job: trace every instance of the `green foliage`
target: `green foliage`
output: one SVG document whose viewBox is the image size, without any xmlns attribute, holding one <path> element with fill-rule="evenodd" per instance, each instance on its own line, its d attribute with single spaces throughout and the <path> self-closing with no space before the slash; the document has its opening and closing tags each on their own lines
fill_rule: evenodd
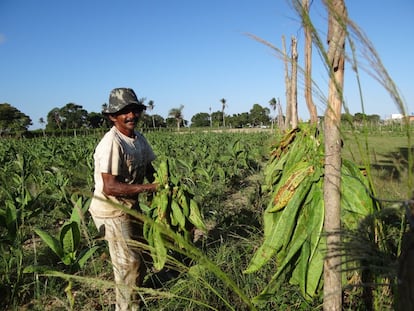
<svg viewBox="0 0 414 311">
<path fill-rule="evenodd" d="M 159 184 L 159 190 L 153 196 L 149 206 L 145 208 L 146 215 L 153 221 L 144 223 L 144 235 L 148 243 L 151 247 L 151 253 L 155 268 L 160 271 L 164 266 L 167 259 L 167 250 L 168 246 L 171 241 L 170 237 L 163 237 L 160 226 L 166 226 L 182 236 L 187 242 L 191 242 L 194 230 L 202 230 L 205 234 L 207 230 L 197 203 L 194 199 L 194 195 L 188 187 L 182 181 L 180 176 L 176 174 L 174 159 L 160 161 L 155 175 L 155 182 Z M 178 247 L 183 247 L 183 245 L 178 245 Z"/>
<path fill-rule="evenodd" d="M 50 248 L 59 258 L 63 264 L 69 267 L 72 273 L 83 268 L 88 259 L 91 257 L 98 248 L 98 246 L 96 246 L 79 251 L 81 243 L 81 237 L 79 224 L 75 221 L 70 221 L 72 222 L 65 223 L 60 230 L 59 236 L 55 237 L 40 229 L 35 229 L 35 231 Z M 36 271 L 36 267 L 32 269 L 27 269 L 26 272 L 31 272 Z"/>
<path fill-rule="evenodd" d="M 196 113 L 191 119 L 191 127 L 209 127 L 210 125 L 210 115 L 207 113 Z"/>
<path fill-rule="evenodd" d="M 7 103 L 2 103 L 0 106 L 0 136 L 5 133 L 13 132 L 26 131 L 31 124 L 32 126 L 32 121 L 29 116 L 26 115 L 20 111 L 16 108 Z"/>
<path fill-rule="evenodd" d="M 265 125 L 269 124 L 270 120 L 270 109 L 262 106 L 258 104 L 254 104 L 252 108 L 249 113 L 249 123 L 254 126 Z"/>
<path fill-rule="evenodd" d="M 271 280 L 259 296 L 255 297 L 254 301 L 258 303 L 266 301 L 270 295 L 274 295 L 284 278 L 299 286 L 303 296 L 308 299 L 312 299 L 319 294 L 322 279 L 325 242 L 325 238 L 323 234 L 324 208 L 323 197 L 323 180 L 324 162 L 322 145 L 318 136 L 312 135 L 311 130 L 301 130 L 297 129 L 289 132 L 277 143 L 271 151 L 270 161 L 265 169 L 265 181 L 264 190 L 270 191 L 269 204 L 264 213 L 264 241 L 253 257 L 250 264 L 244 273 L 253 273 L 265 265 L 271 258 L 275 257 L 278 265 L 277 269 Z M 342 221 L 344 228 L 349 229 L 357 227 L 360 220 L 374 212 L 374 205 L 368 191 L 371 187 L 356 165 L 345 159 L 342 169 L 342 194 L 341 198 L 342 212 Z"/>
<path fill-rule="evenodd" d="M 92 263 L 92 267 L 97 264 L 92 255 L 93 244 L 87 236 L 95 234 L 93 225 L 89 226 L 89 218 L 86 212 L 93 185 L 93 151 L 101 134 L 93 136 L 65 137 L 41 137 L 34 139 L 3 139 L 0 151 L 0 159 L 4 164 L 1 168 L 0 199 L 2 203 L 0 210 L 2 249 L 1 261 L 2 283 L 7 289 L 13 289 L 14 294 L 6 290 L 7 299 L 1 305 L 10 305 L 12 300 L 16 303 L 25 303 L 18 297 L 39 297 L 42 284 L 37 281 L 33 284 L 33 279 L 47 271 L 63 271 L 85 273 L 85 269 L 92 269 L 84 262 Z M 204 217 L 206 221 L 219 224 L 225 221 L 227 211 L 220 208 L 216 202 L 223 201 L 234 186 L 239 187 L 240 182 L 248 175 L 257 172 L 261 158 L 261 151 L 268 137 L 266 133 L 239 134 L 233 133 L 209 134 L 211 133 L 189 133 L 179 134 L 153 132 L 146 136 L 159 156 L 159 160 L 167 158 L 176 159 L 170 163 L 174 166 L 171 182 L 181 188 L 186 198 L 191 197 L 198 207 L 200 213 L 190 213 L 187 220 L 197 224 L 199 217 Z M 37 240 L 34 228 L 43 236 L 42 243 L 36 246 L 36 252 L 31 248 L 22 249 L 27 242 Z M 179 210 L 175 208 L 176 227 L 183 223 Z M 79 218 L 74 217 L 74 210 L 80 206 Z M 70 292 L 76 290 L 76 286 L 68 291 L 68 300 Z M 44 292 L 51 292 L 52 288 L 44 288 Z M 48 284 L 58 284 L 49 279 Z M 15 246 L 10 249 L 12 239 Z M 55 285 L 55 292 L 59 294 L 59 290 Z M 170 257 L 166 259 L 169 266 Z M 78 239 L 80 231 L 82 237 Z M 94 273 L 93 269 L 88 273 Z"/>
<path fill-rule="evenodd" d="M 43 230 L 36 228 L 35 231 L 47 245 L 58 257 L 64 265 L 68 266 L 72 273 L 78 271 L 83 268 L 86 262 L 94 253 L 98 248 L 98 246 L 89 247 L 81 249 L 83 244 L 81 242 L 81 231 L 82 221 L 89 205 L 89 200 L 86 204 L 82 204 L 82 198 L 77 196 L 76 194 L 73 194 L 71 199 L 74 205 L 70 219 L 63 224 L 57 237 L 54 236 Z"/>
</svg>

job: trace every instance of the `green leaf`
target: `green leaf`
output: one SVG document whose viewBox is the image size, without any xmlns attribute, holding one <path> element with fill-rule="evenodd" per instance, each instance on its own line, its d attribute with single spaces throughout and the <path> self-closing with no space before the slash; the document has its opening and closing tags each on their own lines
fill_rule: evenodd
<svg viewBox="0 0 414 311">
<path fill-rule="evenodd" d="M 312 259 L 314 255 L 321 252 L 320 245 L 320 240 L 323 233 L 324 219 L 325 211 L 323 193 L 323 183 L 322 181 L 314 183 L 310 192 L 311 196 L 311 204 L 314 214 L 314 223 L 313 228 L 314 226 L 313 232 L 310 237 L 311 245 L 311 250 L 310 259 Z"/>
<path fill-rule="evenodd" d="M 196 202 L 192 199 L 190 199 L 190 213 L 188 218 L 191 223 L 198 229 L 205 231 L 207 230 L 206 227 L 206 226 L 202 218 L 200 211 Z"/>
<path fill-rule="evenodd" d="M 192 171 L 192 167 L 190 163 L 185 161 L 182 159 L 176 159 L 176 160 L 178 163 L 179 164 L 187 170 L 187 172 L 191 172 Z"/>
<path fill-rule="evenodd" d="M 76 262 L 75 253 L 71 252 L 73 253 L 65 253 L 64 255 L 61 259 L 62 263 L 68 266 L 71 266 Z"/>
<path fill-rule="evenodd" d="M 173 217 L 178 224 L 179 224 L 182 229 L 185 229 L 185 224 L 186 220 L 181 208 L 177 202 L 173 200 L 171 203 L 171 207 L 172 215 L 171 219 L 173 219 Z"/>
<path fill-rule="evenodd" d="M 93 246 L 93 247 L 83 250 L 79 255 L 77 259 L 77 262 L 80 268 L 82 269 L 87 261 L 100 247 L 98 246 Z"/>
<path fill-rule="evenodd" d="M 52 236 L 48 233 L 40 229 L 35 229 L 36 234 L 40 237 L 55 254 L 61 259 L 64 257 L 64 253 L 63 249 L 59 240 Z"/>
<path fill-rule="evenodd" d="M 72 221 L 72 222 L 66 224 L 61 228 L 60 237 L 60 241 L 63 249 L 64 255 L 71 254 L 72 257 L 78 248 L 80 244 L 80 232 L 79 225 L 76 221 Z"/>
<path fill-rule="evenodd" d="M 6 205 L 5 217 L 6 221 L 6 225 L 8 229 L 15 228 L 17 220 L 17 211 L 16 207 L 12 202 L 8 201 Z"/>
<path fill-rule="evenodd" d="M 158 270 L 159 271 L 164 267 L 167 257 L 167 250 L 164 244 L 164 242 L 161 234 L 157 227 L 158 226 L 153 226 L 153 230 L 152 234 L 154 246 L 154 255 L 152 252 L 151 255 L 153 256 L 154 264 L 154 268 Z"/>
<path fill-rule="evenodd" d="M 300 250 L 300 254 L 299 256 L 297 265 L 293 272 L 291 283 L 295 284 L 299 284 L 299 287 L 301 292 L 304 297 L 306 297 L 307 285 L 307 274 L 309 265 L 310 249 L 310 244 L 309 240 L 305 240 Z"/>
<path fill-rule="evenodd" d="M 74 221 L 78 223 L 79 224 L 81 223 L 81 219 L 82 203 L 82 197 L 78 197 L 78 195 L 77 194 L 73 194 L 71 197 L 71 201 L 73 205 L 72 213 L 71 214 L 70 221 Z"/>
<path fill-rule="evenodd" d="M 191 196 L 188 192 L 188 191 L 180 189 L 179 188 L 177 195 L 177 199 L 182 209 L 182 211 L 185 217 L 189 217 L 190 211 L 190 207 L 189 207 L 192 194 Z"/>
<path fill-rule="evenodd" d="M 265 211 L 264 216 L 265 230 L 265 234 L 263 243 L 255 253 L 249 264 L 248 268 L 243 273 L 251 273 L 256 271 L 269 261 L 275 253 L 279 251 L 281 248 L 285 247 L 290 239 L 296 220 L 296 216 L 301 206 L 289 202 L 287 206 L 279 212 L 271 213 Z M 301 196 L 302 194 L 298 192 L 293 196 Z M 304 190 L 304 187 L 300 188 Z"/>
<path fill-rule="evenodd" d="M 320 288 L 323 272 L 324 255 L 324 251 L 322 251 L 326 249 L 325 237 L 320 236 L 318 246 L 316 247 L 317 251 L 311 256 L 310 261 L 308 267 L 307 275 L 307 279 L 306 294 L 310 297 L 314 297 L 317 293 Z"/>
<path fill-rule="evenodd" d="M 303 206 L 305 201 L 308 197 L 312 195 L 311 191 L 313 183 L 312 179 L 308 176 L 301 184 L 298 188 L 296 192 L 286 207 L 293 210 L 295 214 L 291 216 L 288 221 L 282 219 L 280 220 L 281 224 L 278 230 L 281 237 L 281 243 L 284 249 L 290 244 L 292 243 L 292 234 L 294 234 L 295 227 L 299 226 L 300 217 L 304 216 L 303 215 Z M 296 216 L 300 213 L 297 219 Z"/>
<path fill-rule="evenodd" d="M 276 274 L 273 276 L 268 284 L 259 296 L 255 297 L 254 300 L 258 302 L 268 295 L 276 292 L 279 276 L 283 273 L 285 269 L 291 265 L 291 262 L 294 257 L 302 248 L 304 243 L 311 240 L 312 236 L 321 234 L 320 230 L 322 230 L 320 224 L 323 219 L 323 205 L 314 206 L 313 202 L 312 191 L 310 191 L 310 195 L 301 209 L 297 219 L 296 227 L 294 223 L 290 225 L 295 228 L 292 236 L 289 241 L 285 239 L 285 249 L 278 253 L 278 258 L 280 261 Z M 300 260 L 304 260 L 307 262 L 311 253 L 311 249 L 307 250 L 305 248 L 306 254 L 300 257 Z M 304 267 L 301 267 L 300 276 L 304 278 L 300 282 L 306 282 L 307 276 L 303 274 Z M 303 283 L 300 288 L 307 289 L 307 283 Z M 307 263 L 298 263 L 298 265 L 306 265 L 307 268 Z"/>
<path fill-rule="evenodd" d="M 349 161 L 344 161 L 344 164 L 342 168 L 341 185 L 341 196 L 342 220 L 346 228 L 355 228 L 359 223 L 361 217 L 374 213 L 374 203 L 368 192 L 369 186 L 368 180 L 362 174 L 357 166 L 353 163 Z"/>
</svg>

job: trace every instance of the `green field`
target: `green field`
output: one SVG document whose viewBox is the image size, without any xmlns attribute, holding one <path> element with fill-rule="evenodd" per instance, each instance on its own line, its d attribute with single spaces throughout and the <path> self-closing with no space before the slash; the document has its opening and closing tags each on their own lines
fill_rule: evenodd
<svg viewBox="0 0 414 311">
<path fill-rule="evenodd" d="M 413 178 L 409 177 L 408 170 L 409 164 L 412 160 L 414 142 L 406 136 L 396 135 L 391 132 L 383 135 L 374 134 L 370 134 L 366 136 L 361 134 L 356 137 L 351 133 L 344 135 L 343 157 L 350 159 L 363 166 L 370 165 L 374 179 L 377 191 L 381 193 L 381 197 L 388 199 L 399 199 L 404 200 L 411 196 Z"/>
<path fill-rule="evenodd" d="M 93 165 L 92 154 L 100 135 L 81 137 L 48 137 L 32 139 L 2 139 L 0 150 L 1 169 L 0 196 L 0 259 L 0 308 L 6 310 L 110 310 L 114 300 L 110 262 L 104 243 L 96 238 L 97 232 L 87 212 L 93 181 Z M 145 134 L 158 156 L 155 166 L 163 159 L 175 159 L 177 173 L 194 194 L 210 233 L 198 241 L 195 247 L 210 260 L 212 265 L 203 265 L 197 262 L 182 264 L 180 260 L 172 260 L 180 274 L 168 281 L 162 280 L 157 289 L 143 291 L 147 310 L 247 310 L 252 308 L 243 301 L 259 294 L 275 272 L 275 263 L 271 263 L 255 274 L 242 274 L 261 242 L 263 226 L 262 214 L 268 203 L 269 195 L 262 191 L 264 169 L 269 159 L 270 147 L 281 137 L 270 130 L 264 131 L 224 132 L 218 133 L 206 132 L 170 133 L 152 132 Z M 389 135 L 371 136 L 344 134 L 343 158 L 353 160 L 371 174 L 376 197 L 389 200 L 406 200 L 411 192 L 408 171 L 410 145 L 406 137 Z M 80 239 L 76 244 L 70 258 L 60 258 L 48 247 L 35 231 L 41 229 L 57 237 L 61 229 L 73 214 L 74 206 L 82 210 L 79 226 Z M 321 296 L 304 299 L 296 285 L 281 284 L 277 295 L 268 298 L 266 303 L 254 306 L 258 310 L 321 310 Z M 346 288 L 345 308 L 352 310 L 361 309 L 361 288 Z M 375 302 L 378 310 L 391 308 L 394 295 L 378 285 Z M 389 231 L 389 244 L 399 245 L 402 231 L 397 229 L 403 219 L 394 219 Z M 85 263 L 78 260 L 84 250 L 98 248 Z M 150 274 L 149 282 L 158 276 Z M 393 252 L 390 260 L 396 259 Z"/>
</svg>

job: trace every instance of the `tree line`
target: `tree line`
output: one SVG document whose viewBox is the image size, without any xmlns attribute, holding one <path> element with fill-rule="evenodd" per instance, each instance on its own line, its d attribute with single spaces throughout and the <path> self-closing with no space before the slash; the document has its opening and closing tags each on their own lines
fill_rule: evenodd
<svg viewBox="0 0 414 311">
<path fill-rule="evenodd" d="M 151 129 L 151 128 L 198 127 L 212 127 L 216 128 L 221 127 L 239 128 L 252 127 L 270 127 L 277 126 L 279 119 L 285 120 L 285 116 L 280 114 L 276 115 L 276 107 L 274 98 L 269 101 L 270 109 L 259 104 L 253 104 L 252 108 L 247 112 L 238 113 L 230 115 L 225 114 L 225 109 L 228 107 L 227 102 L 224 98 L 220 100 L 223 109 L 217 111 L 201 112 L 197 113 L 191 117 L 190 122 L 184 118 L 183 111 L 184 106 L 182 105 L 178 108 L 172 108 L 169 112 L 168 117 L 164 118 L 160 115 L 150 113 L 154 108 L 154 102 L 150 100 L 147 104 L 147 110 L 141 121 L 140 128 Z M 80 105 L 73 103 L 69 103 L 60 108 L 54 108 L 48 112 L 46 119 L 40 118 L 39 123 L 43 125 L 46 131 L 60 131 L 78 129 L 93 129 L 105 127 L 109 127 L 108 121 L 102 113 L 94 112 L 89 112 Z M 8 103 L 2 103 L 0 106 L 0 135 L 28 131 L 28 128 L 34 123 L 30 117 Z M 361 124 L 365 120 L 376 123 L 381 121 L 379 115 L 368 115 L 361 113 L 357 113 L 353 115 L 349 113 L 343 113 L 341 119 L 357 124 Z M 145 103 L 145 98 L 140 100 Z"/>
</svg>

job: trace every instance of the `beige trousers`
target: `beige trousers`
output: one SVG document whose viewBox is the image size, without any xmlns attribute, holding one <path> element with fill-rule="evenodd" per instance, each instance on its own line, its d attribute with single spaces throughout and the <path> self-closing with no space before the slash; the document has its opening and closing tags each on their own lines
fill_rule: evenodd
<svg viewBox="0 0 414 311">
<path fill-rule="evenodd" d="M 116 311 L 137 310 L 139 301 L 137 296 L 133 289 L 136 286 L 141 286 L 146 272 L 146 265 L 141 251 L 133 241 L 145 242 L 142 236 L 142 226 L 140 225 L 128 215 L 123 215 L 115 218 L 102 218 L 93 216 L 94 223 L 100 232 L 104 232 L 104 238 L 107 240 L 114 273 L 114 278 L 116 285 Z"/>
</svg>

